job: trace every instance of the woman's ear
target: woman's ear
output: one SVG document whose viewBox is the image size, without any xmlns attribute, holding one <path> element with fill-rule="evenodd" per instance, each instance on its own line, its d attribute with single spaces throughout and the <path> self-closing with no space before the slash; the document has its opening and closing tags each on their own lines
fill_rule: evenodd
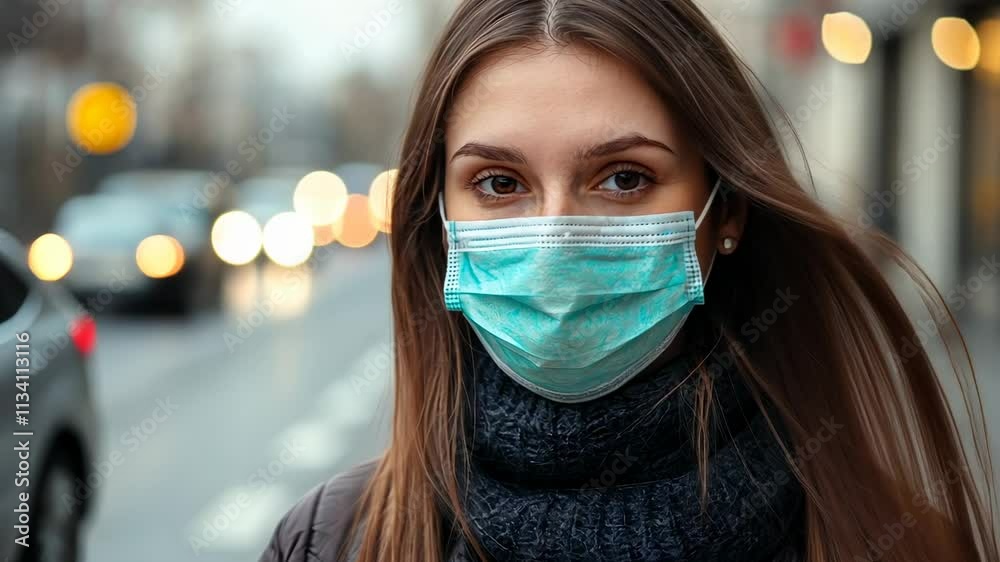
<svg viewBox="0 0 1000 562">
<path fill-rule="evenodd" d="M 721 187 L 722 191 L 722 198 L 721 213 L 717 231 L 717 250 L 724 255 L 732 254 L 736 250 L 743 235 L 747 217 L 748 207 L 747 199 L 724 183 Z"/>
</svg>

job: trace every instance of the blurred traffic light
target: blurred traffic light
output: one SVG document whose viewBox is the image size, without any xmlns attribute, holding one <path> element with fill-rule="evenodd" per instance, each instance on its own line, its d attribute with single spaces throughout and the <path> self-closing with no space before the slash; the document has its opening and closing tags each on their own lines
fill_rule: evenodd
<svg viewBox="0 0 1000 562">
<path fill-rule="evenodd" d="M 118 84 L 107 82 L 87 84 L 75 92 L 67 105 L 66 116 L 67 131 L 71 140 L 78 146 L 89 153 L 104 155 L 118 151 L 129 143 L 135 132 L 137 121 L 136 103 L 126 89 Z"/>
</svg>

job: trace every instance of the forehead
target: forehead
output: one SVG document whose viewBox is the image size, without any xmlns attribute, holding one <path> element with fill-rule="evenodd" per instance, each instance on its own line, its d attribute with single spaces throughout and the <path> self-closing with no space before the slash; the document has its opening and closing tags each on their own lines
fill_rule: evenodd
<svg viewBox="0 0 1000 562">
<path fill-rule="evenodd" d="M 515 142 L 529 150 L 533 140 L 550 142 L 555 138 L 567 141 L 586 140 L 592 142 L 598 137 L 608 137 L 631 131 L 666 140 L 675 138 L 675 127 L 665 106 L 657 94 L 633 67 L 607 54 L 583 45 L 521 47 L 501 52 L 484 59 L 461 85 L 446 118 L 446 148 L 449 154 L 468 141 L 498 141 Z"/>
</svg>

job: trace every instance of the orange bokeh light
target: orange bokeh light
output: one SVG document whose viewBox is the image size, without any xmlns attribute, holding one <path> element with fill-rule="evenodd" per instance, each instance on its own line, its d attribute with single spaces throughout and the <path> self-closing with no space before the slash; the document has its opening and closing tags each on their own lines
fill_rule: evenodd
<svg viewBox="0 0 1000 562">
<path fill-rule="evenodd" d="M 333 224 L 325 224 L 323 225 L 313 225 L 314 239 L 314 246 L 324 246 L 336 241 L 336 235 Z"/>
<path fill-rule="evenodd" d="M 355 248 L 367 246 L 377 237 L 378 230 L 372 220 L 367 196 L 359 194 L 352 194 L 348 197 L 346 209 L 342 218 L 333 224 L 334 232 L 338 241 L 345 246 Z"/>
</svg>

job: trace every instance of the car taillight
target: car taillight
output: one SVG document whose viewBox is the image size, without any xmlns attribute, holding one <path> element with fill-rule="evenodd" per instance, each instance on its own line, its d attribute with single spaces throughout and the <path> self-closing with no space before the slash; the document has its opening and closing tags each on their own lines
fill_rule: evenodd
<svg viewBox="0 0 1000 562">
<path fill-rule="evenodd" d="M 75 346 L 82 355 L 87 356 L 92 352 L 96 344 L 96 339 L 97 335 L 96 328 L 96 323 L 92 316 L 88 314 L 83 314 L 73 321 L 70 328 L 70 336 Z"/>
</svg>

